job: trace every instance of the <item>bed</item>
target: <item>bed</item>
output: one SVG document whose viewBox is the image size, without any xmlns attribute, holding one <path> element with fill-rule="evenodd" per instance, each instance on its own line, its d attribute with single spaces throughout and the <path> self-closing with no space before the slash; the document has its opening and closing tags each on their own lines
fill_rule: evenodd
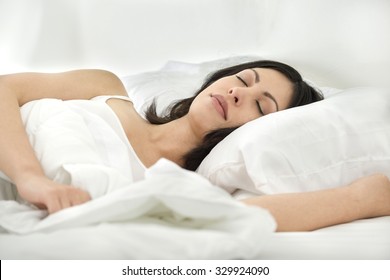
<svg viewBox="0 0 390 280">
<path fill-rule="evenodd" d="M 25 71 L 54 71 L 72 68 L 105 68 L 119 74 L 140 115 L 153 98 L 157 98 L 159 111 L 175 99 L 190 95 L 208 73 L 221 67 L 255 59 L 277 59 L 292 64 L 302 72 L 306 80 L 321 91 L 326 98 L 323 102 L 278 113 L 245 125 L 218 145 L 202 163 L 196 173 L 188 172 L 163 159 L 149 171 L 146 179 L 135 183 L 120 174 L 113 164 L 100 165 L 101 159 L 92 152 L 78 160 L 83 164 L 76 166 L 68 163 L 66 147 L 61 147 L 60 162 L 48 162 L 48 169 L 57 164 L 61 170 L 53 175 L 82 185 L 93 192 L 94 199 L 91 203 L 68 209 L 47 217 L 45 211 L 35 209 L 16 200 L 0 200 L 0 259 L 390 259 L 390 216 L 356 221 L 311 232 L 275 233 L 275 222 L 267 210 L 244 206 L 236 199 L 251 195 L 306 191 L 346 184 L 363 175 L 380 172 L 390 176 L 390 98 L 388 75 L 390 67 L 390 36 L 385 27 L 390 25 L 387 15 L 390 10 L 389 2 L 384 0 L 351 2 L 315 1 L 308 8 L 306 1 L 241 1 L 186 1 L 153 1 L 153 8 L 141 1 L 52 1 L 36 6 L 30 14 L 29 1 L 0 0 L 0 11 L 10 10 L 13 17 L 2 16 L 0 31 L 6 42 L 1 44 L 2 72 Z M 47 105 L 73 117 L 81 134 L 87 131 L 75 113 L 84 104 L 55 102 Z M 35 106 L 25 107 L 23 115 L 26 121 L 34 116 Z M 41 153 L 46 154 L 46 149 L 58 150 L 58 146 L 48 147 L 41 143 Z M 224 9 L 215 25 L 215 9 Z M 94 142 L 86 135 L 80 143 Z M 7 184 L 7 177 L 0 174 L 2 184 Z M 27 42 L 28 48 L 18 48 L 21 42 Z M 228 147 L 236 147 L 229 153 L 222 152 Z M 2 196 L 14 195 L 14 191 L 5 194 L 3 187 Z M 157 51 L 154 46 L 156 41 L 162 46 Z M 108 152 L 98 147 L 99 154 Z M 22 1 L 27 10 L 20 9 Z M 254 151 L 258 156 L 253 161 Z M 149 17 L 143 18 L 147 10 Z"/>
</svg>

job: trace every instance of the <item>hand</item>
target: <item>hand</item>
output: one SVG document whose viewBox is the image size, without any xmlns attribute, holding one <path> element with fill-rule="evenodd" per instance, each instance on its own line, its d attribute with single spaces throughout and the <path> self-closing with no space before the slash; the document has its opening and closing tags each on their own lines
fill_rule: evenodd
<svg viewBox="0 0 390 280">
<path fill-rule="evenodd" d="M 66 208 L 84 203 L 91 199 L 90 195 L 84 190 L 71 186 L 57 183 L 43 176 L 32 176 L 24 179 L 23 182 L 16 185 L 20 196 L 27 201 L 42 209 L 47 209 L 50 215 L 51 214 Z"/>
</svg>

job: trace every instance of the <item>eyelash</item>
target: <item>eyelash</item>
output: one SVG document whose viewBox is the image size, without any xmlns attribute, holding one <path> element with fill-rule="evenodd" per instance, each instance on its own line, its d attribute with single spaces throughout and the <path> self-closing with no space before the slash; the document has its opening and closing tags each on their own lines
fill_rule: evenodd
<svg viewBox="0 0 390 280">
<path fill-rule="evenodd" d="M 260 103 L 257 99 L 256 102 L 256 104 L 259 111 L 262 116 L 264 116 L 265 115 L 261 108 Z M 248 87 L 248 85 L 242 78 L 237 75 L 236 74 L 236 78 L 240 81 L 247 87 Z"/>
<path fill-rule="evenodd" d="M 260 103 L 257 99 L 256 102 L 256 104 L 261 115 L 264 116 L 265 115 L 263 111 L 262 110 L 261 105 L 260 107 Z"/>
<path fill-rule="evenodd" d="M 248 84 L 244 81 L 246 80 L 243 80 L 240 76 L 236 75 L 236 78 L 242 82 L 247 88 L 248 86 Z"/>
</svg>

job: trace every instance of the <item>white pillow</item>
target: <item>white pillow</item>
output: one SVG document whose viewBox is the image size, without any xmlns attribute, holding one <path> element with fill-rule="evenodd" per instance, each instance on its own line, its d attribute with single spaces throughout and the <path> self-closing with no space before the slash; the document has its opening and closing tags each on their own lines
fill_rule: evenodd
<svg viewBox="0 0 390 280">
<path fill-rule="evenodd" d="M 365 125 L 374 119 L 369 115 L 380 111 L 364 109 L 364 118 L 357 124 L 366 103 L 370 104 L 372 96 L 384 95 L 380 90 L 370 89 L 352 89 L 345 91 L 329 87 L 318 87 L 311 81 L 306 81 L 322 92 L 327 100 L 317 104 L 292 109 L 267 116 L 246 125 L 225 139 L 208 155 L 200 166 L 198 172 L 205 176 L 214 183 L 232 192 L 236 189 L 241 189 L 256 193 L 296 192 L 337 186 L 348 183 L 357 177 L 373 172 L 384 172 L 382 163 L 389 163 L 370 158 L 371 148 L 377 148 L 380 153 L 385 146 L 364 146 L 361 151 L 348 137 L 356 137 L 359 144 L 364 140 L 357 134 L 370 128 Z M 142 115 L 149 104 L 157 96 L 157 109 L 159 113 L 174 100 L 192 96 L 209 73 L 221 68 L 240 63 L 262 59 L 256 56 L 239 56 L 196 64 L 174 61 L 170 61 L 160 70 L 128 76 L 122 78 L 129 95 L 133 101 L 138 112 Z M 356 128 L 355 134 L 346 134 L 351 128 Z M 379 107 L 386 105 L 380 101 L 382 97 L 378 97 Z M 379 131 L 378 138 L 382 135 Z"/>
<path fill-rule="evenodd" d="M 216 184 L 232 192 L 237 189 L 245 190 L 253 193 L 268 194 L 288 192 L 297 192 L 315 190 L 348 184 L 359 177 L 380 171 L 390 177 L 390 92 L 384 89 L 362 88 L 355 88 L 343 91 L 324 100 L 310 105 L 294 108 L 269 115 L 253 121 L 241 127 L 227 137 L 212 150 L 199 167 L 198 172 Z"/>
</svg>

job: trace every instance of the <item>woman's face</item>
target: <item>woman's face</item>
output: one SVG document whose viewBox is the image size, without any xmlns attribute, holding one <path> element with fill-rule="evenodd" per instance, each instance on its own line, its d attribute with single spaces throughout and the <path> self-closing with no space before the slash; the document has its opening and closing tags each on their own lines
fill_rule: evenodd
<svg viewBox="0 0 390 280">
<path fill-rule="evenodd" d="M 236 74 L 219 79 L 204 90 L 196 97 L 191 106 L 188 114 L 193 120 L 200 130 L 206 133 L 216 129 L 240 126 L 252 120 L 282 110 L 287 109 L 293 95 L 293 85 L 284 75 L 275 70 L 264 68 L 254 68 L 244 70 Z"/>
</svg>

